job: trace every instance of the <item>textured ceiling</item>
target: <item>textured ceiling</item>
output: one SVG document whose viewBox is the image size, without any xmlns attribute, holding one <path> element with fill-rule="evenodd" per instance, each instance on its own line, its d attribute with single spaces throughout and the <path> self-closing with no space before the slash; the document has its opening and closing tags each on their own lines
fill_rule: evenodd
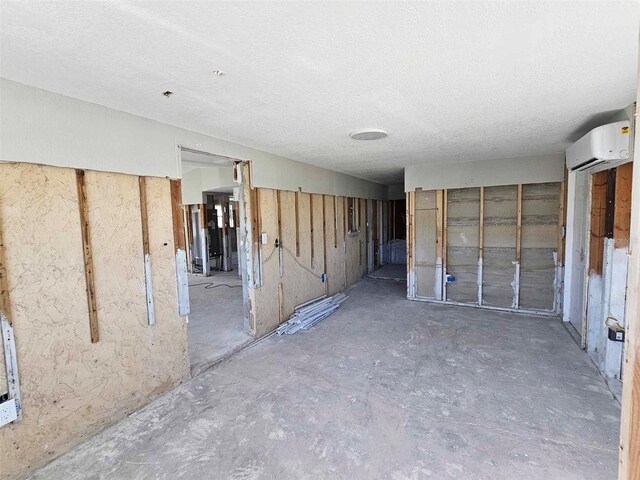
<svg viewBox="0 0 640 480">
<path fill-rule="evenodd" d="M 164 122 L 301 161 L 386 183 L 402 180 L 402 168 L 409 164 L 454 162 L 558 152 L 586 130 L 635 100 L 639 7 L 637 2 L 546 2 L 323 3 L 73 2 L 1 2 L 1 75 L 6 78 Z M 349 131 L 367 126 L 389 129 L 389 138 L 373 142 L 358 142 L 348 138 Z M 166 89 L 175 92 L 169 99 L 161 95 Z M 212 70 L 224 70 L 225 76 L 215 77 Z"/>
</svg>

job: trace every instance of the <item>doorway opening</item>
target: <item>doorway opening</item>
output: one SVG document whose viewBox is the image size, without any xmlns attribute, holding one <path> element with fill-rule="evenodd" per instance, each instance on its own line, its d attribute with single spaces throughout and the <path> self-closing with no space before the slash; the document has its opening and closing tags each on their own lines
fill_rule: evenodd
<svg viewBox="0 0 640 480">
<path fill-rule="evenodd" d="M 398 199 L 396 200 L 390 200 L 380 205 L 376 214 L 378 221 L 376 228 L 379 236 L 380 252 L 379 257 L 376 259 L 381 267 L 369 275 L 374 278 L 402 281 L 407 281 L 406 246 L 406 199 Z"/>
<path fill-rule="evenodd" d="M 189 283 L 189 293 L 191 309 L 188 327 L 188 345 L 192 374 L 195 375 L 245 346 L 254 339 L 245 330 L 245 320 L 243 301 L 243 283 L 239 259 L 239 218 L 238 185 L 234 182 L 233 159 L 182 148 L 181 155 L 183 178 L 182 182 Z"/>
</svg>

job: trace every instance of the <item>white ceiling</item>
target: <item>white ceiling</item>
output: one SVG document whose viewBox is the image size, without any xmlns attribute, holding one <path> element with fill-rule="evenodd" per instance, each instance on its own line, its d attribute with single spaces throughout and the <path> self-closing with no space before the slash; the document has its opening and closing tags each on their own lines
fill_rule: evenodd
<svg viewBox="0 0 640 480">
<path fill-rule="evenodd" d="M 402 168 L 409 164 L 454 162 L 558 152 L 588 129 L 634 101 L 640 9 L 638 2 L 536 2 L 327 3 L 89 2 L 1 2 L 1 76 L 13 80 L 157 120 L 301 161 L 388 183 L 402 179 Z M 388 139 L 360 143 L 348 138 L 349 131 L 367 126 L 389 129 Z M 170 99 L 161 95 L 166 89 L 176 92 Z M 224 77 L 213 76 L 212 70 L 224 70 Z"/>
</svg>

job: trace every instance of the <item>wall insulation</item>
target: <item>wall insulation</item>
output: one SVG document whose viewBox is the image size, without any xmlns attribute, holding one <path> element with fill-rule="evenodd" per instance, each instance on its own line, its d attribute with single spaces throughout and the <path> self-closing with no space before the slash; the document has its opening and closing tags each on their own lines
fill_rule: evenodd
<svg viewBox="0 0 640 480">
<path fill-rule="evenodd" d="M 139 181 L 137 176 L 90 171 L 84 174 L 86 191 L 99 340 L 91 342 L 76 175 L 73 169 L 16 163 L 0 165 L 0 211 L 9 296 L 20 373 L 23 414 L 22 420 L 0 428 L 0 464 L 3 477 L 19 476 L 59 455 L 85 437 L 118 420 L 174 386 L 189 375 L 186 326 L 177 311 L 176 268 L 170 180 L 163 178 L 146 177 L 147 214 L 155 322 L 149 326 L 147 314 Z"/>
<path fill-rule="evenodd" d="M 409 278 L 408 297 L 497 308 L 552 313 L 558 311 L 560 260 L 557 253 L 561 247 L 560 227 L 563 223 L 561 182 L 498 186 L 409 192 L 408 198 L 410 225 L 409 246 L 412 256 L 409 260 Z"/>
</svg>

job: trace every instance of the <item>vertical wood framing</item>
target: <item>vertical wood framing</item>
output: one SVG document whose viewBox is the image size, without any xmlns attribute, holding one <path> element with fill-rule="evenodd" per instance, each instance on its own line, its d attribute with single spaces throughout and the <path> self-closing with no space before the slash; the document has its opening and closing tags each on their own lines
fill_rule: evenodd
<svg viewBox="0 0 640 480">
<path fill-rule="evenodd" d="M 310 205 L 309 209 L 310 213 L 309 215 L 310 241 L 310 263 L 312 270 L 315 264 L 314 261 L 314 236 L 313 213 L 313 194 L 309 194 L 309 205 Z M 324 203 L 323 208 L 324 210 Z"/>
<path fill-rule="evenodd" d="M 176 270 L 178 311 L 180 316 L 185 316 L 189 314 L 190 310 L 188 288 L 187 265 L 185 239 L 183 219 L 181 184 L 181 180 L 170 180 L 170 186 L 174 243 L 176 259 Z"/>
<path fill-rule="evenodd" d="M 633 163 L 631 162 L 617 167 L 616 171 L 615 194 L 614 222 L 613 233 L 615 248 L 624 248 L 628 246 L 630 235 L 631 207 L 632 179 Z"/>
<path fill-rule="evenodd" d="M 323 269 L 325 288 L 325 294 L 328 295 L 329 291 L 328 277 L 327 272 L 327 244 L 326 217 L 326 199 L 324 193 L 321 197 L 322 201 L 322 217 L 323 233 L 322 237 L 323 239 Z M 334 222 L 335 220 L 335 204 L 333 202 L 334 208 Z M 333 201 L 335 202 L 335 196 Z"/>
<path fill-rule="evenodd" d="M 280 190 L 276 190 L 276 206 L 277 220 L 278 242 L 279 268 L 279 278 L 283 278 L 283 270 L 284 266 L 283 251 L 282 225 L 282 206 Z"/>
<path fill-rule="evenodd" d="M 295 223 L 295 251 L 296 257 L 300 257 L 300 241 L 299 222 L 299 198 L 300 192 L 296 191 L 294 199 Z"/>
<path fill-rule="evenodd" d="M 282 282 L 278 282 L 278 310 L 279 324 L 282 324 L 285 319 L 284 306 L 284 299 L 283 286 Z"/>
<path fill-rule="evenodd" d="M 444 242 L 443 228 L 444 220 L 444 214 L 443 209 L 444 205 L 443 194 L 443 190 L 436 190 L 436 261 L 435 268 L 434 295 L 437 300 L 444 300 L 443 296 L 444 274 L 443 268 Z"/>
<path fill-rule="evenodd" d="M 406 249 L 407 275 L 407 298 L 411 299 L 415 298 L 415 251 L 414 220 L 414 206 L 415 192 L 406 192 Z"/>
<path fill-rule="evenodd" d="M 0 215 L 0 312 L 4 313 L 4 314 L 10 327 L 12 325 L 12 321 L 8 285 L 7 272 L 6 268 L 5 251 L 3 240 L 3 227 L 2 218 Z"/>
<path fill-rule="evenodd" d="M 520 292 L 520 272 L 521 256 L 522 234 L 522 205 L 523 189 L 522 184 L 517 184 L 517 207 L 516 230 L 515 261 L 515 268 L 513 288 L 514 292 L 513 297 L 513 308 L 518 309 L 520 302 L 519 298 Z"/>
<path fill-rule="evenodd" d="M 145 285 L 145 289 L 147 312 L 148 325 L 155 325 L 155 315 L 153 297 L 153 291 L 151 269 L 151 263 L 149 237 L 148 216 L 147 208 L 146 185 L 146 178 L 140 175 L 139 180 L 140 208 L 142 232 L 143 255 L 144 261 Z"/>
<path fill-rule="evenodd" d="M 564 272 L 565 231 L 565 227 L 566 209 L 565 205 L 566 199 L 566 180 L 560 183 L 559 207 L 558 216 L 558 238 L 556 260 L 556 272 L 554 281 L 555 285 L 555 292 L 554 311 L 559 314 L 562 312 L 562 292 Z"/>
<path fill-rule="evenodd" d="M 484 187 L 480 187 L 479 212 L 479 217 L 478 258 L 477 288 L 477 301 L 478 305 L 483 305 L 483 270 L 484 248 Z"/>
<path fill-rule="evenodd" d="M 343 201 L 343 210 L 344 220 L 343 225 L 345 244 L 348 232 L 348 203 L 348 198 L 346 197 L 342 197 Z"/>
<path fill-rule="evenodd" d="M 99 328 L 97 314 L 97 309 L 95 295 L 95 286 L 93 272 L 93 266 L 91 245 L 90 238 L 90 230 L 84 170 L 76 169 L 76 180 L 82 237 L 84 264 L 89 320 L 91 342 L 95 343 L 99 341 Z"/>
<path fill-rule="evenodd" d="M 442 280 L 442 300 L 447 302 L 447 285 L 448 281 L 447 262 L 447 229 L 448 207 L 448 193 L 445 188 L 442 192 L 442 213 L 443 217 L 442 222 L 442 269 L 443 273 Z"/>
<path fill-rule="evenodd" d="M 337 248 L 337 241 L 338 219 L 337 198 L 334 194 L 333 199 L 333 210 L 334 228 L 333 233 L 334 231 L 334 248 Z"/>
</svg>

